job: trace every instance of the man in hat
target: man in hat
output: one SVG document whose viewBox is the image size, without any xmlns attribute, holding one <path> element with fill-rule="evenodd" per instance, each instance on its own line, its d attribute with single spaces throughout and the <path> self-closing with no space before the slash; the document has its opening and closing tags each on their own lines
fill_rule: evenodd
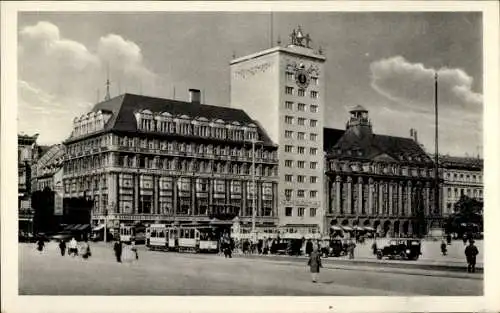
<svg viewBox="0 0 500 313">
<path fill-rule="evenodd" d="M 470 273 L 475 273 L 476 257 L 479 253 L 478 249 L 477 248 L 474 244 L 474 240 L 470 238 L 470 245 L 466 247 L 465 252 L 466 257 L 468 265 L 468 272 Z"/>
</svg>

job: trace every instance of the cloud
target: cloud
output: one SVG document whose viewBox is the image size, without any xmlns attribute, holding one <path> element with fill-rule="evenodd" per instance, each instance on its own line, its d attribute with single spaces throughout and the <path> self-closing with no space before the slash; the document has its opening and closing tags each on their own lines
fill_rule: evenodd
<svg viewBox="0 0 500 313">
<path fill-rule="evenodd" d="M 403 106 L 412 107 L 423 112 L 428 112 L 433 109 L 434 101 L 434 74 L 437 69 L 431 68 L 426 68 L 422 63 L 411 63 L 400 56 L 396 56 L 386 59 L 384 59 L 373 62 L 370 66 L 372 78 L 371 85 L 377 92 L 386 97 Z M 458 109 L 476 113 L 482 111 L 483 96 L 471 90 L 472 86 L 473 78 L 461 69 L 440 68 L 438 72 L 439 73 L 438 84 L 438 102 L 441 108 L 453 110 Z"/>
<path fill-rule="evenodd" d="M 385 111 L 381 110 L 372 113 L 374 119 L 379 121 L 376 126 L 381 132 L 403 135 L 408 134 L 409 128 L 416 128 L 419 133 L 419 138 L 429 152 L 434 152 L 434 129 L 435 121 L 434 111 L 435 83 L 434 76 L 436 69 L 424 65 L 420 63 L 411 63 L 400 56 L 374 61 L 370 66 L 371 74 L 371 85 L 373 89 L 386 98 L 391 100 L 384 104 Z M 472 90 L 473 78 L 461 69 L 442 68 L 438 69 L 438 92 L 440 152 L 462 155 L 464 151 L 474 154 L 482 142 L 482 120 L 483 96 Z M 393 123 L 395 119 L 399 123 Z"/>
<path fill-rule="evenodd" d="M 117 34 L 109 34 L 96 39 L 96 51 L 92 51 L 83 43 L 63 37 L 58 27 L 50 22 L 41 21 L 36 24 L 27 26 L 20 30 L 18 55 L 19 75 L 18 83 L 20 127 L 36 128 L 40 133 L 39 142 L 46 140 L 54 142 L 52 135 L 56 135 L 57 140 L 66 138 L 70 133 L 73 117 L 91 109 L 91 103 L 95 103 L 97 94 L 100 93 L 100 100 L 104 99 L 106 74 L 108 70 L 112 78 L 116 78 L 112 87 L 112 96 L 116 95 L 116 81 L 118 81 L 122 90 L 135 93 L 142 92 L 153 95 L 157 93 L 156 89 L 158 76 L 145 66 L 141 49 L 137 44 Z M 55 125 L 61 126 L 65 131 L 62 135 L 50 129 Z M 34 111 L 44 115 L 43 120 L 36 117 Z"/>
</svg>

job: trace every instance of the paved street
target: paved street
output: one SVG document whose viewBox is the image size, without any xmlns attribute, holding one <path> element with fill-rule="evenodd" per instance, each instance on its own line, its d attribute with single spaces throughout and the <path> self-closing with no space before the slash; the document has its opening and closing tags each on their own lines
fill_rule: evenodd
<svg viewBox="0 0 500 313">
<path fill-rule="evenodd" d="M 57 244 L 49 243 L 46 251 L 39 253 L 33 244 L 19 244 L 19 294 L 24 295 L 287 295 L 291 296 L 324 295 L 335 296 L 352 295 L 375 296 L 393 295 L 397 296 L 426 295 L 438 296 L 447 295 L 461 296 L 482 294 L 482 276 L 468 276 L 466 272 L 460 275 L 445 272 L 409 269 L 382 269 L 363 266 L 326 265 L 320 276 L 320 282 L 316 284 L 311 283 L 309 272 L 304 263 L 262 258 L 254 259 L 239 257 L 228 259 L 215 255 L 165 253 L 147 251 L 141 246 L 139 262 L 131 261 L 130 253 L 125 253 L 125 262 L 121 264 L 115 262 L 111 245 L 92 244 L 93 256 L 88 260 L 84 260 L 79 257 L 61 257 L 57 250 Z"/>
</svg>

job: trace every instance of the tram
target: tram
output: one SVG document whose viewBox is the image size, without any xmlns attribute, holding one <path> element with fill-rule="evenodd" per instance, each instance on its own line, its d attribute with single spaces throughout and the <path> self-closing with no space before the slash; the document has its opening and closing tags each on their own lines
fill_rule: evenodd
<svg viewBox="0 0 500 313">
<path fill-rule="evenodd" d="M 219 248 L 217 234 L 213 226 L 182 226 L 178 227 L 174 226 L 170 227 L 165 224 L 151 224 L 146 231 L 146 244 L 150 250 L 171 251 L 188 252 L 192 252 L 196 253 L 200 252 L 211 253 L 217 253 Z"/>
<path fill-rule="evenodd" d="M 146 228 L 144 225 L 138 224 L 126 224 L 122 223 L 121 225 L 120 223 L 119 235 L 120 241 L 127 243 L 131 243 L 129 242 L 134 241 L 137 243 L 144 243 L 145 241 L 145 236 Z"/>
<path fill-rule="evenodd" d="M 165 224 L 151 224 L 146 230 L 146 246 L 151 250 L 159 250 L 168 251 L 169 247 L 169 227 Z"/>
</svg>

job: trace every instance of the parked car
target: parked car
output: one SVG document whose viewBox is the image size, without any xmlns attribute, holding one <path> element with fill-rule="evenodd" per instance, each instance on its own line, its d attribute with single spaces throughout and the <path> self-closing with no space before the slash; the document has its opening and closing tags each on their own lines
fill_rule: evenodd
<svg viewBox="0 0 500 313">
<path fill-rule="evenodd" d="M 62 231 L 50 237 L 50 239 L 54 241 L 58 241 L 62 240 L 67 241 L 71 240 L 72 237 L 74 237 L 72 233 L 69 231 Z"/>
<path fill-rule="evenodd" d="M 329 255 L 332 256 L 339 257 L 337 256 L 345 255 L 347 252 L 347 245 L 345 245 L 341 239 L 331 239 L 330 242 L 330 250 Z"/>
<path fill-rule="evenodd" d="M 382 248 L 377 250 L 377 259 L 381 259 L 384 257 L 388 257 L 389 259 L 393 259 L 398 258 L 406 260 L 417 260 L 421 254 L 421 239 L 390 239 L 388 245 Z"/>
</svg>

